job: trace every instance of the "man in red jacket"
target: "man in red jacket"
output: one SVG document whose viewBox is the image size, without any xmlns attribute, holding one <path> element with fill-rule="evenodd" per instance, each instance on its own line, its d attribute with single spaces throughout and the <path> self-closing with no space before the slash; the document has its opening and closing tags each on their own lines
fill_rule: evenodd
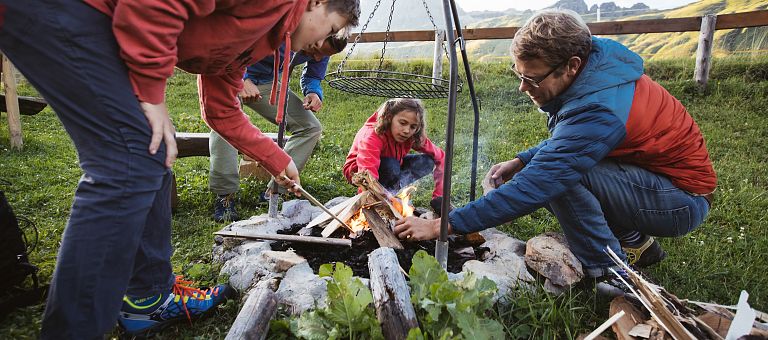
<svg viewBox="0 0 768 340">
<path fill-rule="evenodd" d="M 296 51 L 318 46 L 329 36 L 358 23 L 359 0 L 46 0 L 0 0 L 0 48 L 52 106 L 76 146 L 83 174 L 74 197 L 71 215 L 63 236 L 42 325 L 41 338 L 72 339 L 100 338 L 114 327 L 116 320 L 131 334 L 147 333 L 171 322 L 199 316 L 224 301 L 232 290 L 224 285 L 202 290 L 188 288 L 171 273 L 170 169 L 177 153 L 173 128 L 164 99 L 167 79 L 173 74 L 175 66 L 198 76 L 202 117 L 210 127 L 245 154 L 259 161 L 286 187 L 299 183 L 298 171 L 289 156 L 251 124 L 240 108 L 236 95 L 242 88 L 242 77 L 246 66 L 265 57 L 284 43 Z"/>
</svg>

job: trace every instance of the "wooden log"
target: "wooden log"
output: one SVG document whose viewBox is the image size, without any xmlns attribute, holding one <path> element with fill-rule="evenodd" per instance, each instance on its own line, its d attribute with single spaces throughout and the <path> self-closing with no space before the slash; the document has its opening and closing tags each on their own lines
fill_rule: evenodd
<svg viewBox="0 0 768 340">
<path fill-rule="evenodd" d="M 40 112 L 47 106 L 47 102 L 41 98 L 25 96 L 17 96 L 19 106 L 19 110 L 21 115 L 34 115 Z M 0 111 L 7 112 L 6 99 L 5 94 L 0 94 Z"/>
<path fill-rule="evenodd" d="M 387 224 L 375 210 L 368 208 L 364 208 L 363 212 L 370 227 L 373 232 L 376 239 L 381 247 L 386 247 L 396 249 L 404 249 L 404 247 Z"/>
<path fill-rule="evenodd" d="M 209 156 L 209 139 L 210 133 L 206 132 L 201 133 L 191 132 L 177 132 L 175 137 L 177 145 L 178 153 L 177 158 L 196 156 Z M 270 137 L 273 141 L 277 140 L 277 133 L 263 133 Z M 286 141 L 289 140 L 289 137 L 285 137 Z"/>
<path fill-rule="evenodd" d="M 364 170 L 353 175 L 352 183 L 371 193 L 376 199 L 386 204 L 396 219 L 402 219 L 403 217 L 401 213 L 394 207 L 391 200 L 394 196 L 381 185 L 376 178 L 373 177 L 368 170 Z"/>
<path fill-rule="evenodd" d="M 246 232 L 219 231 L 214 233 L 216 235 L 239 238 L 263 240 L 271 240 L 291 242 L 309 243 L 313 243 L 326 245 L 351 247 L 353 242 L 349 239 L 329 238 L 322 237 L 276 234 L 261 234 Z"/>
<path fill-rule="evenodd" d="M 14 68 L 10 60 L 4 55 L 2 55 L 2 76 L 5 89 L 5 104 L 8 115 L 8 124 L 10 143 L 11 149 L 21 150 L 23 146 L 23 142 L 21 126 L 20 115 Z"/>
<path fill-rule="evenodd" d="M 386 339 L 406 339 L 410 329 L 419 327 L 415 312 L 410 300 L 410 292 L 400 268 L 395 251 L 391 248 L 378 248 L 371 253 L 369 257 L 370 285 L 376 310 L 377 318 L 381 324 L 383 334 Z"/>
<path fill-rule="evenodd" d="M 269 324 L 277 309 L 278 301 L 274 292 L 267 288 L 259 288 L 251 291 L 225 338 L 227 340 L 254 339 L 265 339 L 269 331 Z"/>
<path fill-rule="evenodd" d="M 698 46 L 697 51 L 694 78 L 699 87 L 699 91 L 705 90 L 708 82 L 712 59 L 712 51 L 714 40 L 714 35 L 717 18 L 717 16 L 713 14 L 708 14 L 703 17 L 702 20 Z"/>
</svg>

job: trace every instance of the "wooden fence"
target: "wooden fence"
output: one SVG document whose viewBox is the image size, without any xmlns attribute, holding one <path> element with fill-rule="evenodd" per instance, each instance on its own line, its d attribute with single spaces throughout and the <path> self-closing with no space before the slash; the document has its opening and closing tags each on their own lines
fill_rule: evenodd
<svg viewBox="0 0 768 340">
<path fill-rule="evenodd" d="M 611 35 L 657 33 L 701 31 L 697 53 L 696 70 L 693 77 L 699 84 L 702 89 L 706 87 L 711 61 L 712 42 L 715 30 L 768 26 L 768 9 L 750 12 L 716 15 L 707 15 L 700 17 L 694 17 L 604 22 L 587 23 L 593 35 Z M 381 42 L 387 41 L 392 42 L 436 41 L 436 32 L 431 30 L 419 30 L 417 31 L 405 31 L 353 33 L 351 39 L 354 40 L 360 34 L 360 43 Z M 462 29 L 464 40 L 512 39 L 519 27 L 494 27 L 492 28 L 476 28 Z M 435 60 L 441 60 L 437 54 Z M 434 66 L 435 71 L 440 68 Z M 436 53 L 441 52 L 436 49 Z"/>
</svg>

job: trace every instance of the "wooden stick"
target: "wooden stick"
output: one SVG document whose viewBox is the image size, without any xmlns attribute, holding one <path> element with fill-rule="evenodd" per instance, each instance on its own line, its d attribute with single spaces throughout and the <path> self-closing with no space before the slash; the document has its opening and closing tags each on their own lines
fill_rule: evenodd
<svg viewBox="0 0 768 340">
<path fill-rule="evenodd" d="M 622 310 L 617 313 L 607 320 L 596 329 L 587 335 L 583 340 L 593 340 L 609 327 L 625 315 L 625 312 Z"/>
<path fill-rule="evenodd" d="M 221 231 L 213 233 L 216 235 L 240 238 L 264 240 L 273 240 L 291 242 L 312 243 L 339 246 L 344 246 L 351 247 L 353 242 L 349 239 L 328 238 L 309 236 L 290 235 L 280 234 L 261 234 L 242 232 Z"/>
<path fill-rule="evenodd" d="M 364 208 L 363 212 L 370 227 L 373 232 L 376 239 L 381 247 L 387 247 L 397 249 L 404 249 L 404 247 L 391 230 L 386 224 L 386 223 L 375 210 L 368 208 Z"/>
<path fill-rule="evenodd" d="M 277 309 L 278 301 L 274 292 L 267 288 L 262 288 L 258 289 L 253 289 L 245 302 L 226 336 L 225 340 L 254 339 L 265 339 L 269 331 L 270 321 L 274 315 Z"/>
<path fill-rule="evenodd" d="M 308 200 L 315 205 L 319 207 L 326 213 L 332 217 L 336 220 L 342 225 L 351 231 L 351 227 L 350 227 L 330 210 L 327 208 L 320 202 L 310 194 L 302 187 L 300 185 L 296 185 L 293 187 L 300 191 L 301 194 Z M 285 181 L 290 179 L 286 176 L 282 176 Z"/>
<path fill-rule="evenodd" d="M 381 324 L 382 332 L 385 339 L 406 339 L 410 329 L 419 327 L 415 312 L 410 300 L 410 293 L 404 277 L 400 272 L 399 262 L 393 249 L 381 247 L 375 250 L 369 255 L 370 285 L 376 310 L 377 318 Z"/>
</svg>

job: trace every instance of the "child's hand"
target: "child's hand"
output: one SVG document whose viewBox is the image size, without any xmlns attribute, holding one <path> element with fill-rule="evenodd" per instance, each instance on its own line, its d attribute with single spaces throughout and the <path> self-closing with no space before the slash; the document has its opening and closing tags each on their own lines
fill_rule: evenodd
<svg viewBox="0 0 768 340">
<path fill-rule="evenodd" d="M 300 182 L 299 173 L 297 168 L 293 160 L 291 160 L 287 167 L 275 177 L 275 181 L 280 185 L 284 187 L 289 191 L 293 193 L 297 196 L 301 196 L 301 195 L 297 187 L 301 185 Z"/>
<path fill-rule="evenodd" d="M 243 90 L 238 94 L 243 102 L 253 102 L 258 101 L 262 99 L 262 97 L 258 88 L 250 79 L 244 79 L 244 85 Z"/>
<path fill-rule="evenodd" d="M 303 107 L 314 112 L 318 112 L 322 107 L 322 102 L 319 97 L 316 93 L 310 93 L 304 98 L 303 103 Z"/>
</svg>

